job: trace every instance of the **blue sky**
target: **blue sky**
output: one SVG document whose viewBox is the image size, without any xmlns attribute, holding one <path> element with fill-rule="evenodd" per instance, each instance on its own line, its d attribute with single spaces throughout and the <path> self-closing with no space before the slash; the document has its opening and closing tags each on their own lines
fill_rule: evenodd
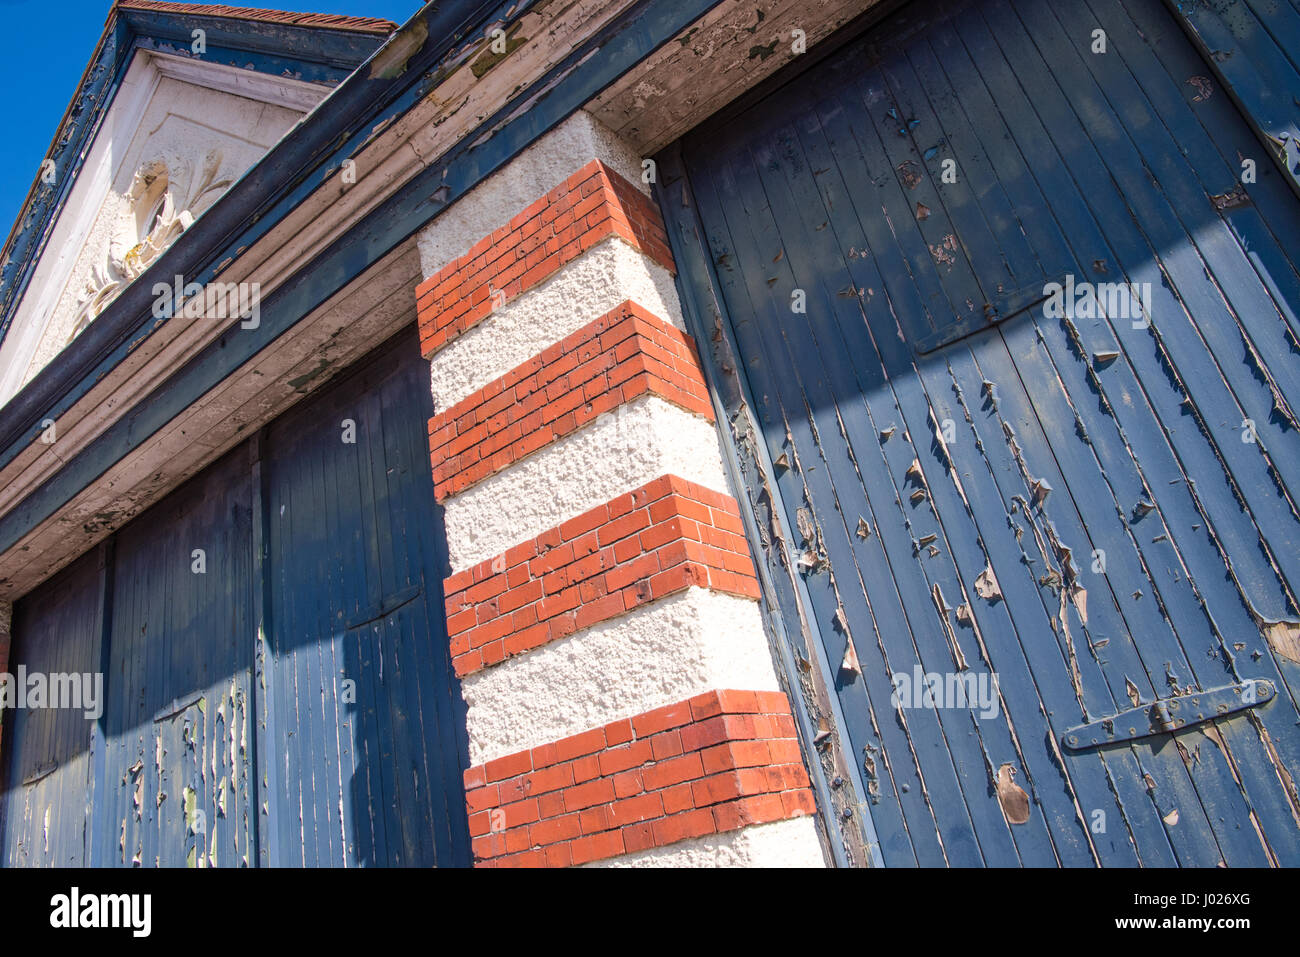
<svg viewBox="0 0 1300 957">
<path fill-rule="evenodd" d="M 0 138 L 0 243 L 8 235 L 104 27 L 112 0 L 0 0 L 0 16 L 4 17 L 5 29 L 0 30 L 0 74 L 5 92 L 6 134 Z M 380 17 L 403 23 L 423 5 L 419 0 L 269 0 L 261 3 L 232 3 L 228 5 L 253 6 L 282 10 Z"/>
</svg>

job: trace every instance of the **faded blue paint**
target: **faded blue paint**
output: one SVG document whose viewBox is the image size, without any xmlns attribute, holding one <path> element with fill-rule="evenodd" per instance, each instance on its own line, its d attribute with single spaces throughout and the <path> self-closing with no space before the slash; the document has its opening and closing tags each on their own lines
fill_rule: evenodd
<svg viewBox="0 0 1300 957">
<path fill-rule="evenodd" d="M 833 681 L 834 702 L 807 701 L 813 712 L 833 711 L 839 746 L 850 756 L 886 865 L 1300 864 L 1300 802 L 1292 778 L 1300 759 L 1295 692 L 1300 673 L 1292 631 L 1300 582 L 1299 457 L 1292 409 L 1300 399 L 1295 314 L 1300 292 L 1291 258 L 1300 210 L 1278 170 L 1265 166 L 1240 205 L 1213 201 L 1236 187 L 1237 156 L 1256 142 L 1227 98 L 1199 99 L 1184 80 L 1201 62 L 1159 0 L 1095 0 L 1063 7 L 1038 0 L 918 4 L 759 102 L 685 138 L 687 182 L 668 183 L 663 195 L 680 258 L 697 230 L 717 281 L 691 316 L 723 316 L 766 449 L 761 457 L 738 445 L 737 458 L 782 464 L 746 480 L 755 500 L 770 482 L 782 507 L 770 545 L 798 574 Z M 1282 692 L 1268 702 L 1199 727 L 1077 754 L 1061 750 L 1066 730 L 1143 702 L 1264 678 Z M 1150 329 L 1125 318 L 1054 318 L 1037 305 L 975 333 L 1004 298 L 1070 274 L 1080 283 L 1149 282 Z M 996 672 L 1002 697 L 995 717 L 981 719 L 976 708 L 894 709 L 892 678 L 914 670 L 986 678 Z M 956 323 L 967 336 L 923 355 Z M 1099 27 L 1111 44 L 1104 57 L 1089 50 Z M 841 668 L 850 640 L 862 673 Z M 1014 788 L 1024 788 L 1029 815 L 1021 822 Z M 790 308 L 795 289 L 806 295 L 806 313 Z M 956 182 L 943 182 L 944 160 L 955 161 Z"/>
<path fill-rule="evenodd" d="M 418 360 L 418 341 L 407 334 L 388 352 L 275 423 L 267 433 L 265 466 L 273 648 L 266 695 L 275 716 L 265 740 L 278 776 L 270 802 L 295 813 L 281 813 L 268 840 L 273 861 L 280 866 L 424 866 L 465 862 L 469 854 L 461 774 L 467 749 L 464 708 L 450 662 L 440 579 L 447 563 L 434 509 L 426 432 L 413 426 L 433 415 L 426 364 Z M 355 445 L 342 442 L 345 420 L 355 425 Z M 345 681 L 356 689 L 350 704 Z"/>
<path fill-rule="evenodd" d="M 250 689 L 252 654 L 252 495 L 245 451 L 239 448 L 125 528 L 114 539 L 114 579 L 107 673 L 110 690 L 104 733 L 104 783 L 91 825 L 94 862 L 100 866 L 242 866 L 256 862 L 258 811 L 255 776 L 249 745 L 256 731 Z M 205 572 L 197 575 L 193 569 L 195 549 L 202 549 Z"/>
<path fill-rule="evenodd" d="M 1236 100 L 1272 157 L 1287 174 L 1293 187 L 1300 191 L 1300 10 L 1287 0 L 1166 0 L 1190 37 L 1206 57 L 1204 72 L 1187 77 L 1187 83 L 1196 85 L 1201 96 L 1208 98 L 1221 91 Z"/>
<path fill-rule="evenodd" d="M 6 867 L 31 866 L 85 867 L 89 860 L 83 836 L 91 799 L 91 724 L 81 712 L 69 710 L 18 710 L 4 712 L 4 795 L 0 802 L 0 864 Z M 20 663 L 33 672 L 78 674 L 97 671 L 101 614 L 98 554 L 91 552 L 42 585 L 31 601 L 20 603 L 15 610 L 9 671 L 16 672 Z"/>
<path fill-rule="evenodd" d="M 19 711 L 6 715 L 0 827 L 5 865 L 52 863 L 106 866 L 259 866 L 465 865 L 470 860 L 461 775 L 467 761 L 463 706 L 451 667 L 440 590 L 447 563 L 434 508 L 425 429 L 431 401 L 414 331 L 410 330 L 173 493 L 16 606 L 13 664 L 43 671 L 105 672 L 107 706 L 99 722 L 68 711 Z M 344 418 L 356 422 L 356 445 L 342 441 Z M 204 572 L 194 572 L 195 549 L 203 551 Z"/>
</svg>

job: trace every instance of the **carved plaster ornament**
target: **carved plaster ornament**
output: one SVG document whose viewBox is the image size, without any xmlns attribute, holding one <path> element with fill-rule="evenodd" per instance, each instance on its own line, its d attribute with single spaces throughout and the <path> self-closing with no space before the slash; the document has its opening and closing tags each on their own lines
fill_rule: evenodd
<svg viewBox="0 0 1300 957">
<path fill-rule="evenodd" d="M 106 264 L 93 267 L 92 277 L 78 299 L 79 313 L 69 340 L 76 337 L 122 290 L 145 271 L 194 222 L 195 218 L 231 184 L 231 179 L 216 179 L 223 159 L 219 149 L 207 152 L 197 177 L 192 177 L 183 202 L 176 201 L 178 182 L 170 176 L 166 162 L 158 159 L 142 165 L 134 175 L 125 198 L 128 206 L 108 251 Z"/>
</svg>

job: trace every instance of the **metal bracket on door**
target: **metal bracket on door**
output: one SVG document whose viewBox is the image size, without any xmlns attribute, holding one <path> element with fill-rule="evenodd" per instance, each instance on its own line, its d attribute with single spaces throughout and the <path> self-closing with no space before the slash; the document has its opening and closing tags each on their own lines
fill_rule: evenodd
<svg viewBox="0 0 1300 957">
<path fill-rule="evenodd" d="M 386 596 L 380 603 L 363 611 L 348 621 L 345 627 L 348 632 L 385 617 L 413 600 L 422 593 L 422 584 L 416 584 Z"/>
<path fill-rule="evenodd" d="M 1182 696 L 1160 699 L 1150 704 L 1136 706 L 1111 716 L 1068 730 L 1063 737 L 1064 746 L 1071 751 L 1081 751 L 1159 734 L 1176 732 L 1226 715 L 1265 703 L 1274 696 L 1275 690 L 1270 681 L 1258 679 L 1249 679 L 1240 683 Z"/>
<path fill-rule="evenodd" d="M 155 724 L 178 716 L 203 701 L 205 695 L 205 691 L 195 691 L 185 696 L 176 698 L 157 712 L 152 720 Z"/>
<path fill-rule="evenodd" d="M 1046 301 L 1050 295 L 1044 289 L 1051 282 L 1039 281 L 1017 289 L 998 292 L 993 301 L 985 303 L 982 315 L 952 323 L 916 340 L 914 346 L 917 354 L 924 355 L 957 341 L 988 329 L 1013 317 L 1021 314 Z M 1055 278 L 1057 283 L 1063 284 L 1064 280 L 1063 276 Z"/>
<path fill-rule="evenodd" d="M 42 764 L 38 766 L 25 777 L 23 778 L 22 783 L 24 787 L 32 785 L 53 773 L 59 766 L 59 761 L 53 760 Z"/>
</svg>

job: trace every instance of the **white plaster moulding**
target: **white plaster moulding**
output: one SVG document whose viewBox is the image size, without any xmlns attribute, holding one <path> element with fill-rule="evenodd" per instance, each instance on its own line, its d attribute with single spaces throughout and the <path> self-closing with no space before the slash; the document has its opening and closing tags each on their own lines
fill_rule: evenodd
<svg viewBox="0 0 1300 957">
<path fill-rule="evenodd" d="M 139 51 L 132 61 L 121 86 L 94 141 L 31 278 L 0 351 L 0 407 L 16 394 L 71 274 L 84 243 L 116 177 L 129 145 L 162 78 L 149 55 Z"/>
<path fill-rule="evenodd" d="M 301 113 L 308 113 L 333 89 L 331 85 L 310 83 L 287 77 L 274 77 L 255 71 L 214 63 L 192 60 L 159 53 L 152 53 L 153 67 L 164 76 L 202 87 L 285 108 Z"/>
</svg>

